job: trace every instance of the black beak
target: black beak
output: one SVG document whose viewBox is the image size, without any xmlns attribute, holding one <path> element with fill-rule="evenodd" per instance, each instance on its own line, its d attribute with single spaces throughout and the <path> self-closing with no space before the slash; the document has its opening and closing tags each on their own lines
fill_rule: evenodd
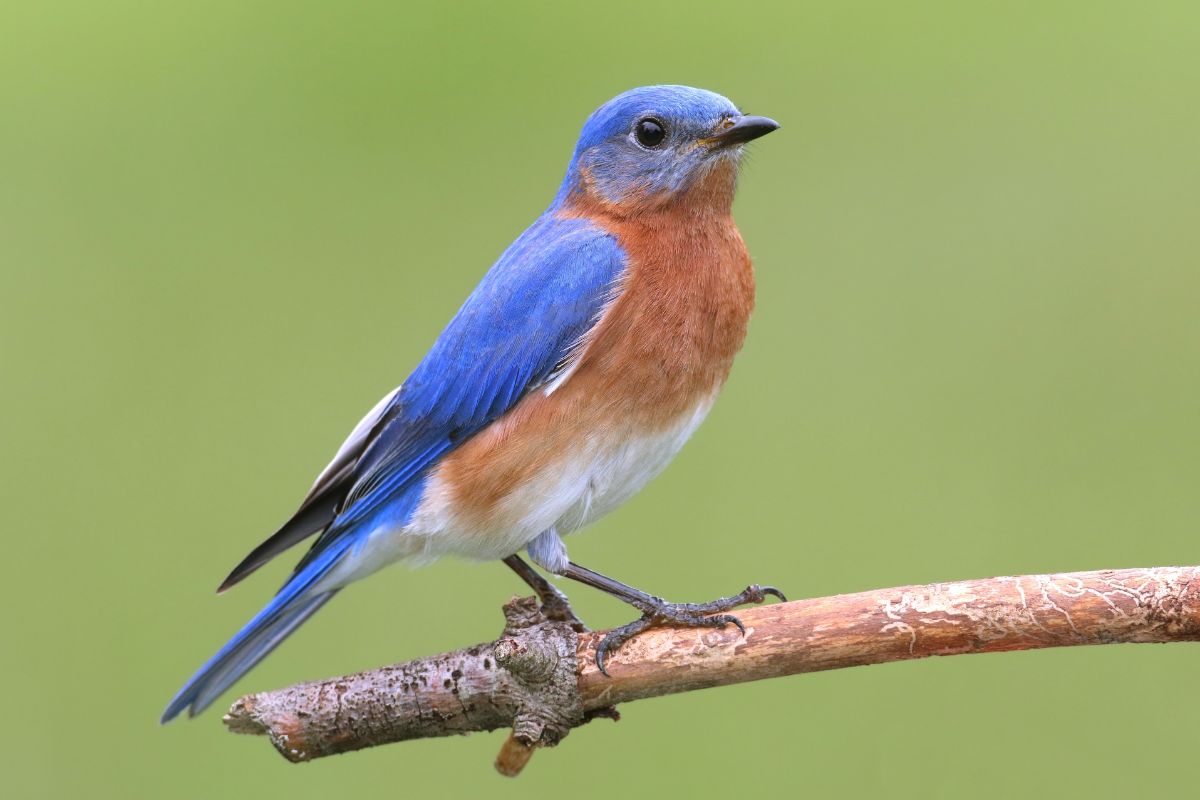
<svg viewBox="0 0 1200 800">
<path fill-rule="evenodd" d="M 760 116 L 745 115 L 729 119 L 724 127 L 711 136 L 703 140 L 705 144 L 715 148 L 732 146 L 745 143 L 761 137 L 778 129 L 780 125 L 774 120 Z"/>
</svg>

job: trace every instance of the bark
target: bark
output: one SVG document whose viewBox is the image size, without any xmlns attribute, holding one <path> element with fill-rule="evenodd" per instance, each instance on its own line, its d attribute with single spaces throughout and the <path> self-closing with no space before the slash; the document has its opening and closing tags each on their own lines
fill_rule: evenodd
<svg viewBox="0 0 1200 800">
<path fill-rule="evenodd" d="M 516 775 L 536 747 L 556 745 L 572 728 L 599 716 L 616 718 L 615 704 L 667 694 L 800 673 L 926 657 L 1095 644 L 1200 641 L 1200 567 L 1165 567 L 986 579 L 885 589 L 750 608 L 737 613 L 747 630 L 743 638 L 736 629 L 654 629 L 634 638 L 609 658 L 607 678 L 595 667 L 595 648 L 605 632 L 576 633 L 568 623 L 546 621 L 533 598 L 515 599 L 505 606 L 506 628 L 495 642 L 356 674 L 242 697 L 224 719 L 234 732 L 268 735 L 281 754 L 296 762 L 408 739 L 512 728 L 495 766 L 504 774 Z"/>
</svg>

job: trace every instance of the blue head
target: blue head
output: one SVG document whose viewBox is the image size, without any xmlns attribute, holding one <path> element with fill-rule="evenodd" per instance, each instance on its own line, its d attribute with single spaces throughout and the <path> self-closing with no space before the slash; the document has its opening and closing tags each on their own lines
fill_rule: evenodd
<svg viewBox="0 0 1200 800">
<path fill-rule="evenodd" d="M 672 202 L 684 195 L 698 196 L 718 205 L 730 202 L 738 161 L 744 144 L 779 127 L 771 119 L 743 115 L 729 99 L 711 92 L 684 86 L 663 85 L 637 88 L 615 97 L 594 112 L 584 126 L 558 200 L 587 199 L 608 207 L 633 211 Z"/>
</svg>

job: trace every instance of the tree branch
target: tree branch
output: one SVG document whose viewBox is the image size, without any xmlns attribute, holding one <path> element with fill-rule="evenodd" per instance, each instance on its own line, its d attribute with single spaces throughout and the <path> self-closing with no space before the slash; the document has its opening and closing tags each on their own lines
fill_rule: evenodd
<svg viewBox="0 0 1200 800">
<path fill-rule="evenodd" d="M 885 589 L 757 607 L 738 613 L 747 630 L 744 638 L 734 629 L 652 629 L 627 643 L 607 661 L 610 678 L 598 673 L 593 654 L 604 632 L 576 633 L 567 623 L 546 621 L 531 598 L 515 599 L 505 606 L 506 628 L 495 642 L 356 674 L 242 697 L 224 718 L 231 731 L 267 735 L 282 755 L 297 762 L 401 740 L 513 728 L 496 764 L 503 774 L 517 774 L 536 746 L 554 746 L 573 728 L 599 716 L 616 718 L 615 703 L 785 675 L 927 657 L 1095 644 L 1200 641 L 1200 567 L 1165 567 L 987 579 Z"/>
</svg>

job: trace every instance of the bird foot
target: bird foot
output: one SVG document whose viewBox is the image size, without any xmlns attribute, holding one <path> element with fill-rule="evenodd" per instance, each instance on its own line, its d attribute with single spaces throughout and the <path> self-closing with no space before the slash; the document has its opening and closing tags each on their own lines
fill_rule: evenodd
<svg viewBox="0 0 1200 800">
<path fill-rule="evenodd" d="M 735 615 L 722 613 L 742 605 L 762 603 L 768 595 L 776 597 L 782 602 L 787 602 L 783 592 L 773 587 L 753 584 L 735 596 L 721 598 L 705 603 L 669 603 L 660 598 L 652 598 L 650 602 L 642 601 L 631 603 L 644 614 L 640 619 L 610 631 L 601 641 L 596 650 L 595 661 L 601 673 L 608 677 L 605 661 L 608 654 L 617 650 L 627 641 L 650 628 L 664 626 L 720 628 L 732 623 L 745 635 L 745 626 Z"/>
<path fill-rule="evenodd" d="M 546 619 L 555 622 L 564 622 L 569 624 L 576 633 L 584 633 L 590 630 L 574 612 L 566 595 L 554 585 L 544 581 L 544 586 L 538 587 L 537 593 L 541 606 L 541 612 Z"/>
</svg>

